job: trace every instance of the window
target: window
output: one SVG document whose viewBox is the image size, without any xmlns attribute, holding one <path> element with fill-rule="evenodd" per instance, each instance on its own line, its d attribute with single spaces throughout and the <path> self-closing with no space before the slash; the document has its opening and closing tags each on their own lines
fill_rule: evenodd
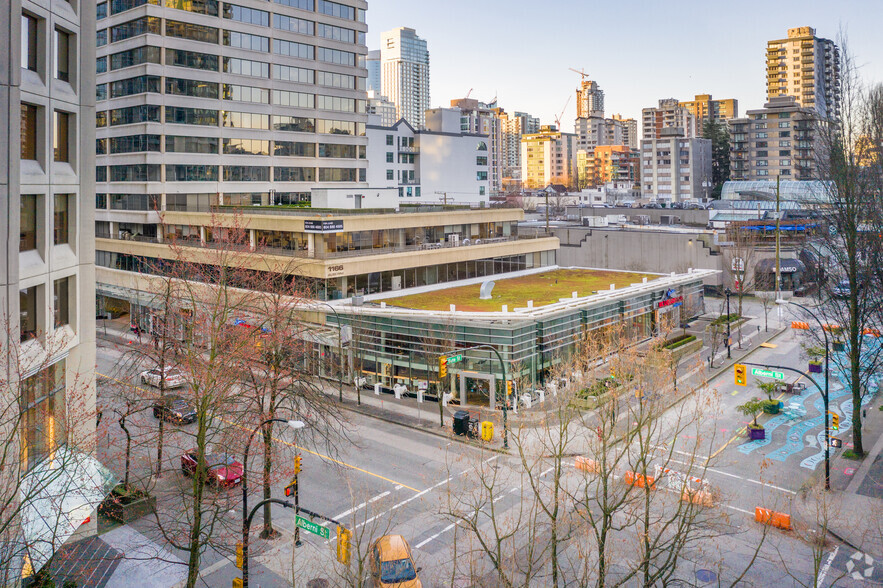
<svg viewBox="0 0 883 588">
<path fill-rule="evenodd" d="M 318 173 L 318 182 L 356 182 L 356 169 L 346 168 L 319 168 Z"/>
<path fill-rule="evenodd" d="M 278 105 L 311 109 L 315 107 L 315 95 L 304 93 L 279 90 L 273 90 L 273 103 Z"/>
<path fill-rule="evenodd" d="M 486 192 L 486 190 L 485 186 L 480 186 L 479 189 L 479 194 L 480 196 L 484 196 Z M 419 187 L 416 189 L 419 191 Z M 419 197 L 419 193 L 417 194 Z"/>
<path fill-rule="evenodd" d="M 160 164 L 133 164 L 129 165 L 114 165 L 110 166 L 110 182 L 157 182 L 161 181 Z"/>
<path fill-rule="evenodd" d="M 356 89 L 356 76 L 327 72 L 318 71 L 317 76 L 317 84 L 325 86 L 348 89 Z"/>
<path fill-rule="evenodd" d="M 218 111 L 216 110 L 182 107 L 166 106 L 165 120 L 167 123 L 200 125 L 209 126 L 218 126 Z"/>
<path fill-rule="evenodd" d="M 108 29 L 102 29 L 97 31 L 96 32 L 96 47 L 100 47 L 106 45 L 108 41 Z"/>
<path fill-rule="evenodd" d="M 223 138 L 223 153 L 228 154 L 257 155 L 269 155 L 269 140 L 229 138 Z"/>
<path fill-rule="evenodd" d="M 316 145 L 313 143 L 280 141 L 274 141 L 274 156 L 281 156 L 306 157 L 315 157 L 316 151 Z"/>
<path fill-rule="evenodd" d="M 219 13 L 217 0 L 165 0 L 166 7 L 212 16 L 218 16 Z"/>
<path fill-rule="evenodd" d="M 333 144 L 319 143 L 318 150 L 319 157 L 328 158 L 344 158 L 355 159 L 357 156 L 357 146 L 345 144 Z"/>
<path fill-rule="evenodd" d="M 63 278 L 54 281 L 54 327 L 57 328 L 70 324 L 70 314 L 69 287 L 70 278 Z"/>
<path fill-rule="evenodd" d="M 317 8 L 317 12 L 328 15 L 350 20 L 355 20 L 355 8 L 326 0 L 318 0 Z"/>
<path fill-rule="evenodd" d="M 143 93 L 161 93 L 160 76 L 143 75 L 116 81 L 110 83 L 110 97 L 113 98 Z"/>
<path fill-rule="evenodd" d="M 314 54 L 315 46 L 278 39 L 273 39 L 273 53 L 277 54 L 305 59 L 314 59 Z"/>
<path fill-rule="evenodd" d="M 349 43 L 355 43 L 356 37 L 354 30 L 344 28 L 317 22 L 316 30 L 319 37 Z"/>
<path fill-rule="evenodd" d="M 309 69 L 275 64 L 273 66 L 273 78 L 276 79 L 307 84 L 314 84 L 314 71 Z"/>
<path fill-rule="evenodd" d="M 314 0 L 275 0 L 275 2 L 279 4 L 313 12 L 314 10 Z"/>
<path fill-rule="evenodd" d="M 386 179 L 389 180 L 394 180 L 395 178 L 394 170 L 387 170 L 386 175 Z"/>
<path fill-rule="evenodd" d="M 236 58 L 224 57 L 224 72 L 234 74 L 254 77 L 269 78 L 269 63 Z"/>
<path fill-rule="evenodd" d="M 111 14 L 115 14 L 129 10 L 145 4 L 159 5 L 159 0 L 111 0 Z"/>
<path fill-rule="evenodd" d="M 213 154 L 218 154 L 219 138 L 210 137 L 169 136 L 166 136 L 166 152 L 206 153 Z"/>
<path fill-rule="evenodd" d="M 157 194 L 110 194 L 110 209 L 116 210 L 157 211 L 159 208 L 160 196 Z"/>
<path fill-rule="evenodd" d="M 786 166 L 786 167 L 791 165 L 791 160 L 789 159 L 784 159 L 780 160 L 780 166 Z"/>
<path fill-rule="evenodd" d="M 72 34 L 56 28 L 55 33 L 55 78 L 69 83 L 70 79 L 70 54 Z"/>
<path fill-rule="evenodd" d="M 186 79 L 167 77 L 165 87 L 166 94 L 180 95 L 203 98 L 218 99 L 218 83 Z"/>
<path fill-rule="evenodd" d="M 96 182 L 107 182 L 107 166 L 96 166 L 96 170 L 95 175 Z"/>
<path fill-rule="evenodd" d="M 54 245 L 69 244 L 69 228 L 70 224 L 69 211 L 69 202 L 73 199 L 73 195 L 65 194 L 55 194 L 54 199 L 53 221 L 54 223 Z"/>
<path fill-rule="evenodd" d="M 107 202 L 108 202 L 106 193 L 96 193 L 96 201 L 95 208 L 99 210 L 107 210 Z"/>
<path fill-rule="evenodd" d="M 250 113 L 222 111 L 222 126 L 232 128 L 269 129 L 269 115 Z"/>
<path fill-rule="evenodd" d="M 341 112 L 357 112 L 357 102 L 361 102 L 354 99 L 335 96 L 329 96 L 319 95 L 318 98 L 317 108 L 324 110 L 329 110 Z M 364 106 L 362 106 L 361 112 L 364 112 Z"/>
<path fill-rule="evenodd" d="M 110 110 L 110 125 L 113 126 L 139 123 L 142 122 L 160 122 L 160 107 L 156 105 L 142 105 L 136 106 Z"/>
<path fill-rule="evenodd" d="M 779 122 L 778 124 L 778 128 L 790 128 L 790 122 L 786 121 L 784 122 Z"/>
<path fill-rule="evenodd" d="M 269 52 L 269 38 L 262 36 L 225 30 L 224 33 L 224 45 L 255 51 L 265 52 Z"/>
<path fill-rule="evenodd" d="M 96 59 L 96 73 L 106 73 L 108 70 L 108 64 L 107 57 L 103 56 Z"/>
<path fill-rule="evenodd" d="M 101 20 L 107 17 L 108 13 L 108 7 L 107 2 L 101 2 L 96 5 L 96 20 Z"/>
<path fill-rule="evenodd" d="M 386 135 L 386 145 L 391 146 L 395 145 L 394 144 L 394 136 L 392 135 Z"/>
<path fill-rule="evenodd" d="M 487 151 L 487 144 L 483 141 L 479 141 L 477 145 L 476 150 L 481 151 Z"/>
<path fill-rule="evenodd" d="M 315 133 L 316 123 L 315 119 L 287 116 L 273 115 L 273 130 Z"/>
<path fill-rule="evenodd" d="M 315 181 L 315 168 L 295 167 L 280 167 L 278 166 L 274 168 L 274 181 L 310 182 Z"/>
<path fill-rule="evenodd" d="M 387 152 L 386 155 L 386 162 L 389 163 L 394 163 L 394 153 L 392 152 Z"/>
<path fill-rule="evenodd" d="M 109 141 L 110 154 L 144 152 L 159 152 L 161 143 L 160 139 L 160 135 L 145 134 L 136 135 L 117 137 L 111 137 Z"/>
<path fill-rule="evenodd" d="M 476 172 L 476 177 L 477 181 L 486 181 L 488 178 L 488 173 L 485 171 L 480 171 Z"/>
<path fill-rule="evenodd" d="M 319 119 L 317 122 L 317 128 L 319 133 L 328 134 L 338 134 L 347 135 L 364 136 L 365 131 L 365 127 L 364 123 L 357 123 L 350 121 L 345 121 L 327 120 Z"/>
<path fill-rule="evenodd" d="M 137 65 L 144 63 L 160 63 L 160 55 L 161 51 L 159 47 L 151 46 L 143 46 L 116 53 L 110 56 L 110 70 L 116 70 Z"/>
<path fill-rule="evenodd" d="M 151 17 L 145 16 L 110 28 L 110 43 L 118 42 L 133 37 L 149 33 L 158 35 L 161 34 L 161 19 L 157 17 Z"/>
<path fill-rule="evenodd" d="M 202 42 L 217 44 L 219 39 L 219 29 L 217 28 L 176 21 L 166 20 L 166 35 L 170 37 L 174 37 L 187 39 Z"/>
<path fill-rule="evenodd" d="M 324 62 L 343 65 L 356 66 L 356 60 L 355 53 L 322 47 L 318 47 L 317 59 Z"/>
<path fill-rule="evenodd" d="M 167 48 L 165 61 L 166 65 L 170 65 L 210 71 L 218 71 L 219 67 L 219 59 L 217 55 L 208 54 L 184 50 Z"/>
<path fill-rule="evenodd" d="M 20 155 L 22 160 L 37 160 L 37 137 L 38 115 L 38 107 L 22 102 L 20 111 L 21 121 L 21 138 L 21 148 Z"/>
<path fill-rule="evenodd" d="M 21 431 L 21 468 L 29 470 L 38 464 L 54 452 L 58 446 L 64 443 L 66 437 L 65 396 L 65 361 L 62 360 L 44 370 L 22 381 L 20 403 L 22 412 L 20 425 Z"/>
<path fill-rule="evenodd" d="M 23 13 L 21 17 L 21 67 L 33 71 L 37 72 L 38 54 L 38 19 L 30 15 Z"/>
<path fill-rule="evenodd" d="M 223 84 L 223 99 L 226 100 L 269 104 L 269 89 L 229 84 Z"/>
<path fill-rule="evenodd" d="M 314 22 L 312 21 L 287 16 L 278 14 L 273 14 L 273 28 L 310 36 L 314 35 Z"/>
<path fill-rule="evenodd" d="M 485 156 L 477 156 L 476 159 L 476 165 L 483 166 L 487 166 L 488 164 L 488 158 Z"/>
<path fill-rule="evenodd" d="M 35 250 L 37 247 L 37 195 L 22 194 L 20 197 L 21 201 L 20 206 L 20 252 Z"/>
<path fill-rule="evenodd" d="M 103 155 L 107 154 L 107 143 L 108 139 L 104 138 L 96 139 L 96 155 Z"/>
<path fill-rule="evenodd" d="M 170 165 L 166 164 L 166 181 L 180 181 L 184 182 L 197 181 L 218 181 L 218 165 Z"/>
<path fill-rule="evenodd" d="M 224 168 L 224 181 L 269 181 L 269 167 L 255 166 L 232 166 L 226 165 Z"/>
<path fill-rule="evenodd" d="M 20 341 L 23 342 L 36 338 L 38 333 L 37 310 L 37 302 L 38 286 L 20 289 Z"/>
<path fill-rule="evenodd" d="M 269 26 L 269 13 L 261 10 L 225 3 L 223 10 L 223 18 L 245 23 L 263 26 Z"/>
<path fill-rule="evenodd" d="M 70 142 L 71 114 L 59 111 L 54 111 L 54 134 L 53 132 L 54 161 L 59 162 L 70 162 L 70 151 L 69 153 Z"/>
</svg>

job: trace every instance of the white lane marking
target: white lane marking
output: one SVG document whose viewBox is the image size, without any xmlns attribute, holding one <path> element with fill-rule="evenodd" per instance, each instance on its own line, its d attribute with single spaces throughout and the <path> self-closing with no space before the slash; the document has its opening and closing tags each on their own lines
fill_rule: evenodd
<svg viewBox="0 0 883 588">
<path fill-rule="evenodd" d="M 395 485 L 394 490 L 398 491 L 399 490 L 404 486 L 400 484 L 396 486 Z"/>
<path fill-rule="evenodd" d="M 821 587 L 823 585 L 823 581 L 831 566 L 839 550 L 840 545 L 837 545 L 831 553 L 819 573 L 818 579 L 816 585 Z"/>
<path fill-rule="evenodd" d="M 452 523 L 437 533 L 433 535 L 416 545 L 415 548 L 419 549 L 430 542 L 438 537 L 442 534 L 452 529 L 457 523 Z"/>
<path fill-rule="evenodd" d="M 753 516 L 755 514 L 751 512 L 750 511 L 733 506 L 728 504 L 720 503 L 720 506 L 746 514 Z"/>
<path fill-rule="evenodd" d="M 545 476 L 554 469 L 554 466 L 553 466 L 544 471 L 540 474 L 540 477 L 544 477 Z"/>
<path fill-rule="evenodd" d="M 743 477 L 741 476 L 713 468 L 707 467 L 701 467 L 694 463 L 681 462 L 674 459 L 669 459 L 669 461 L 690 467 L 698 467 L 700 470 L 734 478 L 769 488 L 775 489 L 788 494 L 794 495 L 798 494 L 795 491 L 768 483 Z"/>
<path fill-rule="evenodd" d="M 661 445 L 653 445 L 652 447 L 657 450 L 660 450 L 666 452 L 670 451 L 695 460 L 698 462 L 708 462 L 709 457 L 671 448 L 667 446 Z"/>
<path fill-rule="evenodd" d="M 340 520 L 347 516 L 348 516 L 372 503 L 385 497 L 389 495 L 391 491 L 386 491 L 376 496 L 375 496 L 367 501 L 360 504 L 359 505 L 341 513 L 333 517 L 336 520 Z M 327 525 L 327 522 L 322 525 Z"/>
</svg>

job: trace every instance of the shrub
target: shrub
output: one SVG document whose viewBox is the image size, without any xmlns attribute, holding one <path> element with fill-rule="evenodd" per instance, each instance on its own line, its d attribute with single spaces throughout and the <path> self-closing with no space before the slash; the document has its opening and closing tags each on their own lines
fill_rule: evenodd
<svg viewBox="0 0 883 588">
<path fill-rule="evenodd" d="M 738 313 L 732 313 L 728 315 L 722 315 L 711 322 L 712 325 L 722 325 L 733 322 L 741 318 Z"/>
<path fill-rule="evenodd" d="M 672 342 L 669 343 L 663 348 L 669 350 L 673 350 L 696 340 L 697 339 L 695 335 L 686 335 L 678 338 Z"/>
</svg>

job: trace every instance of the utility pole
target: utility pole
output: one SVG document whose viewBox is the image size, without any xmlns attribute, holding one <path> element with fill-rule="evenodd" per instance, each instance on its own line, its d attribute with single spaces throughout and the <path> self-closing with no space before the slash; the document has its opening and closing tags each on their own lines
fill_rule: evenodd
<svg viewBox="0 0 883 588">
<path fill-rule="evenodd" d="M 775 268 L 776 278 L 776 284 L 775 291 L 777 300 L 781 298 L 780 293 L 781 276 L 780 257 L 780 177 L 777 175 L 776 200 L 776 213 L 775 254 L 776 264 Z"/>
<path fill-rule="evenodd" d="M 443 195 L 443 203 L 445 207 L 447 204 L 447 192 L 445 191 L 436 191 L 433 193 Z"/>
</svg>

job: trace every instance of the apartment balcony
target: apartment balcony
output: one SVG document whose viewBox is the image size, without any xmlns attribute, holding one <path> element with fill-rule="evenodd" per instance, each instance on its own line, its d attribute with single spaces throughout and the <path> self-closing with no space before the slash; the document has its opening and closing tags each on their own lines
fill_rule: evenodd
<svg viewBox="0 0 883 588">
<path fill-rule="evenodd" d="M 413 154 L 419 153 L 419 148 L 415 146 L 405 146 L 403 145 L 398 147 L 398 152 L 401 153 L 415 153 Z"/>
<path fill-rule="evenodd" d="M 402 186 L 416 186 L 421 184 L 420 180 L 415 178 L 416 179 L 403 179 L 399 181 L 399 185 Z"/>
</svg>

